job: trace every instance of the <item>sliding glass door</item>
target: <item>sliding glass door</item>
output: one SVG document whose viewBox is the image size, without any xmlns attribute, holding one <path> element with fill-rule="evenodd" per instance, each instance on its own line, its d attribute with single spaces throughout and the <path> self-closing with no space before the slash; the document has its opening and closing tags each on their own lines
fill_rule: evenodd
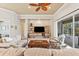
<svg viewBox="0 0 79 59">
<path fill-rule="evenodd" d="M 64 43 L 72 47 L 73 47 L 73 17 L 68 17 L 70 18 L 67 18 L 59 22 L 58 23 L 58 36 L 64 34 L 65 34 L 66 37 L 64 42 L 66 42 Z"/>
<path fill-rule="evenodd" d="M 65 39 L 64 43 L 74 48 L 79 48 L 79 14 L 77 14 L 71 17 L 69 17 L 60 21 L 56 24 L 58 24 L 58 36 L 64 34 L 65 34 Z"/>
<path fill-rule="evenodd" d="M 73 33 L 73 31 L 72 33 L 73 29 L 73 21 L 72 23 L 73 19 L 74 18 L 70 17 L 68 18 L 63 20 L 63 30 L 64 34 L 71 35 L 72 37 Z"/>
<path fill-rule="evenodd" d="M 75 29 L 74 28 L 75 31 L 74 41 L 75 43 L 75 48 L 79 48 L 79 14 L 75 15 L 75 23 L 74 21 Z"/>
<path fill-rule="evenodd" d="M 63 32 L 65 35 L 65 42 L 64 40 L 65 44 L 66 44 L 72 47 L 73 47 L 73 17 L 69 17 L 69 18 L 63 20 Z"/>
</svg>

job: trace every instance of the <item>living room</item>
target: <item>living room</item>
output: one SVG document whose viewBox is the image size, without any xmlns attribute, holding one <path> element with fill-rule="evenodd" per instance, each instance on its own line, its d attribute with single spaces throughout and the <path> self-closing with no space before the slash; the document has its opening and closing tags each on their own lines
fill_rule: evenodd
<svg viewBox="0 0 79 59">
<path fill-rule="evenodd" d="M 78 25 L 79 25 L 77 21 L 78 21 L 79 7 L 78 8 L 79 4 L 78 3 L 74 4 L 76 3 L 0 3 L 0 53 L 1 51 L 0 55 L 3 56 L 58 56 L 62 55 L 60 56 L 75 55 L 79 55 L 78 51 L 77 53 L 79 47 L 78 46 L 79 43 L 77 43 L 78 40 L 78 33 L 79 35 Z M 76 27 L 75 25 L 74 23 L 76 23 Z M 77 41 L 75 41 L 76 39 L 77 39 Z M 75 38 L 76 36 L 77 38 Z M 21 7 L 18 7 L 19 6 Z"/>
</svg>

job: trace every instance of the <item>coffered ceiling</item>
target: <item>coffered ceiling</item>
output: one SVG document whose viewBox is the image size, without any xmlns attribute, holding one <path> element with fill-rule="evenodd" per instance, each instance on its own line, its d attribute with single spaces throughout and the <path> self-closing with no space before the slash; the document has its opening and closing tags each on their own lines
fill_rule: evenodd
<svg viewBox="0 0 79 59">
<path fill-rule="evenodd" d="M 62 3 L 53 3 L 48 6 L 48 10 L 46 11 L 41 10 L 37 12 L 35 11 L 36 7 L 32 6 L 31 6 L 27 3 L 0 3 L 0 8 L 3 8 L 8 9 L 14 11 L 19 14 L 53 14 L 64 4 Z"/>
</svg>

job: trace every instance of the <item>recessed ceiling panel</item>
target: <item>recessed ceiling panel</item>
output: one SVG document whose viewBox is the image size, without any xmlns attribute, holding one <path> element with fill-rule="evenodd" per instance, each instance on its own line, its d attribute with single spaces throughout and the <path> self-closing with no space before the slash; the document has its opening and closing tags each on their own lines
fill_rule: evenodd
<svg viewBox="0 0 79 59">
<path fill-rule="evenodd" d="M 0 3 L 0 8 L 3 8 L 8 9 L 14 11 L 19 14 L 53 14 L 64 4 L 62 3 L 51 3 L 48 7 L 47 5 L 48 10 L 46 11 L 41 10 L 37 12 L 34 10 L 38 7 L 36 6 L 32 6 L 28 4 L 30 3 Z"/>
</svg>

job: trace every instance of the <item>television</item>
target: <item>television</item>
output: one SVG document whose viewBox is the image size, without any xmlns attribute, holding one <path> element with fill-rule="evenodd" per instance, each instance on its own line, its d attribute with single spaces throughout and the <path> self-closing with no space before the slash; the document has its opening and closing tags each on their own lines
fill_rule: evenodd
<svg viewBox="0 0 79 59">
<path fill-rule="evenodd" d="M 34 32 L 45 32 L 45 30 L 43 26 L 39 27 L 34 27 Z"/>
</svg>

